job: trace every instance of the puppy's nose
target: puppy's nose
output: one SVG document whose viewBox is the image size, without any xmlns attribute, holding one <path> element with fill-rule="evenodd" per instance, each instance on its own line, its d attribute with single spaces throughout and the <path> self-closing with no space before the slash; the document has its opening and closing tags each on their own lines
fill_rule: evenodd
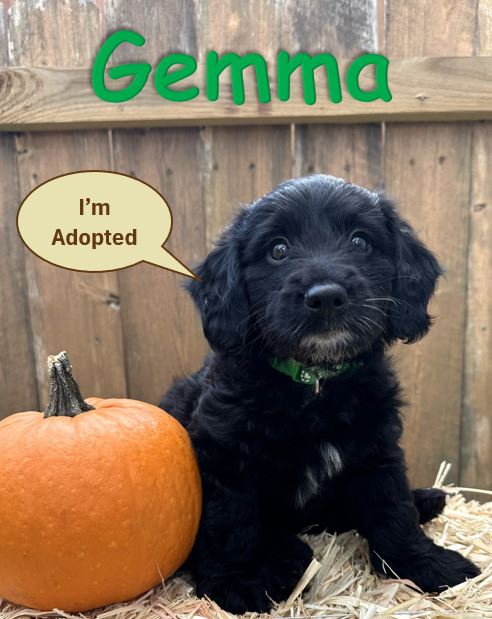
<svg viewBox="0 0 492 619">
<path fill-rule="evenodd" d="M 337 311 L 343 307 L 347 300 L 347 293 L 344 287 L 336 283 L 313 285 L 305 294 L 304 298 L 304 302 L 307 307 L 314 312 L 330 317 Z"/>
</svg>

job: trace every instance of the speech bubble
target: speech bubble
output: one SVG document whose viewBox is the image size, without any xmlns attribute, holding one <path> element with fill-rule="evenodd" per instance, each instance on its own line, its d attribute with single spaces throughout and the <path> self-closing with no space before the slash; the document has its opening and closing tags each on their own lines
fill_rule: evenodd
<svg viewBox="0 0 492 619">
<path fill-rule="evenodd" d="M 49 180 L 36 187 L 23 201 L 17 214 L 17 225 L 22 241 L 37 256 L 55 265 L 72 270 L 91 272 L 109 271 L 126 268 L 142 262 L 146 262 L 191 277 L 197 276 L 163 246 L 172 229 L 172 214 L 164 197 L 154 188 L 142 181 L 121 173 L 102 171 L 82 171 L 62 175 Z"/>
</svg>

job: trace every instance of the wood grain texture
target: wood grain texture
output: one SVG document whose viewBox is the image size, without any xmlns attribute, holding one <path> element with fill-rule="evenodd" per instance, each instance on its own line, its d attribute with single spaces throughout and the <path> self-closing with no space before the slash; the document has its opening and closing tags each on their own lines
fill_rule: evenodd
<svg viewBox="0 0 492 619">
<path fill-rule="evenodd" d="M 380 125 L 370 124 L 329 126 L 301 125 L 296 126 L 296 174 L 306 174 L 317 172 L 328 173 L 373 188 L 381 183 L 382 132 Z M 355 2 L 330 2 L 329 19 L 323 20 L 324 28 L 312 31 L 301 24 L 309 23 L 312 9 L 321 21 L 326 9 L 326 3 L 320 0 L 303 6 L 303 14 L 298 17 L 293 36 L 295 48 L 315 53 L 326 46 L 326 41 L 330 41 L 330 50 L 336 57 L 351 58 L 365 52 L 376 52 L 378 44 L 378 21 L 376 0 L 362 0 Z M 401 98 L 395 93 L 393 101 L 387 105 L 393 107 Z M 390 78 L 391 89 L 397 84 L 394 79 Z M 402 75 L 399 70 L 394 75 Z M 360 121 L 369 120 L 366 116 Z M 390 67 L 395 68 L 391 60 Z"/>
<path fill-rule="evenodd" d="M 467 486 L 486 488 L 492 487 L 492 336 L 492 301 L 491 297 L 492 263 L 491 239 L 492 235 L 492 186 L 490 178 L 490 172 L 492 165 L 492 123 L 476 127 L 473 134 L 472 183 L 470 206 L 470 233 L 468 258 L 467 309 L 465 348 L 465 366 L 461 447 L 462 463 L 460 483 Z"/>
<path fill-rule="evenodd" d="M 198 369 L 206 351 L 206 344 L 199 319 L 191 300 L 183 288 L 186 278 L 151 265 L 141 264 L 119 273 L 125 356 L 127 370 L 129 396 L 156 403 L 173 378 L 187 374 Z M 205 254 L 205 217 L 202 175 L 202 151 L 199 130 L 192 128 L 184 129 L 150 130 L 115 132 L 113 139 L 116 170 L 139 177 L 163 193 L 173 212 L 173 228 L 166 246 L 187 265 L 195 265 Z"/>
<path fill-rule="evenodd" d="M 273 188 L 278 182 L 291 176 L 292 169 L 290 128 L 286 126 L 274 127 L 254 127 L 245 128 L 207 128 L 203 133 L 207 157 L 207 170 L 205 196 L 206 202 L 208 247 L 215 238 L 220 228 L 229 222 L 233 213 L 241 203 L 248 203 Z M 246 4 L 241 0 L 227 0 L 220 2 L 213 0 L 206 3 L 202 22 L 200 50 L 214 49 L 220 54 L 233 50 L 239 54 L 260 50 L 267 62 L 271 62 L 277 50 L 285 45 L 292 5 L 290 0 L 284 3 L 255 1 Z M 235 117 L 242 112 L 228 103 L 229 113 Z M 257 114 L 260 107 L 256 101 L 254 105 Z"/>
<path fill-rule="evenodd" d="M 137 127 L 230 124 L 254 124 L 319 123 L 325 124 L 344 123 L 443 120 L 449 121 L 490 119 L 492 115 L 492 57 L 458 58 L 454 57 L 400 58 L 390 58 L 388 79 L 393 98 L 390 103 L 379 100 L 370 103 L 357 101 L 348 94 L 342 77 L 343 101 L 334 105 L 328 97 L 325 77 L 321 71 L 316 74 L 317 102 L 313 105 L 306 105 L 297 75 L 293 75 L 291 97 L 287 102 L 279 101 L 276 95 L 275 71 L 270 71 L 272 99 L 269 104 L 259 104 L 255 82 L 249 71 L 245 75 L 246 102 L 240 106 L 233 104 L 230 95 L 231 89 L 228 72 L 221 76 L 221 94 L 218 101 L 209 101 L 204 94 L 204 71 L 202 65 L 186 85 L 199 85 L 202 94 L 188 102 L 174 103 L 163 99 L 155 92 L 150 79 L 144 90 L 133 99 L 123 104 L 106 103 L 97 97 L 91 87 L 89 70 L 40 67 L 1 67 L 0 72 L 0 131 L 91 128 L 96 127 Z M 368 75 L 362 73 L 360 82 L 363 88 L 370 88 L 372 83 Z M 348 61 L 339 58 L 340 74 L 344 75 Z M 313 54 L 320 50 L 311 46 Z"/>
<path fill-rule="evenodd" d="M 303 175 L 319 172 L 331 174 L 370 188 L 374 189 L 380 186 L 382 181 L 381 152 L 382 133 L 380 125 L 372 124 L 370 125 L 341 125 L 337 127 L 326 127 L 304 126 L 301 131 L 302 138 L 297 140 L 295 175 Z"/>
<path fill-rule="evenodd" d="M 38 380 L 40 403 L 45 405 L 48 391 L 48 380 L 46 368 L 47 355 L 67 349 L 83 393 L 107 397 L 120 397 L 126 394 L 120 315 L 118 300 L 119 295 L 115 273 L 80 273 L 59 268 L 43 261 L 26 250 L 26 262 L 30 311 Z M 85 169 L 107 169 L 109 158 L 108 140 L 105 132 L 75 132 L 67 134 L 26 134 L 17 137 L 20 188 L 22 197 L 40 183 L 58 174 Z"/>
<path fill-rule="evenodd" d="M 471 125 L 458 123 L 450 125 L 421 123 L 417 125 L 386 124 L 385 184 L 388 190 L 399 202 L 401 210 L 440 259 L 447 272 L 446 278 L 441 281 L 431 311 L 437 318 L 435 326 L 423 341 L 410 347 L 401 347 L 398 351 L 398 362 L 407 398 L 411 404 L 407 412 L 405 445 L 412 483 L 419 485 L 431 484 L 440 462 L 445 459 L 453 463 L 453 480 L 459 478 L 460 462 L 461 407 L 463 384 L 463 371 L 466 271 L 468 235 L 468 211 L 471 153 Z M 444 0 L 429 3 L 424 0 L 407 3 L 396 0 L 386 0 L 386 54 L 403 56 L 426 55 L 472 55 L 475 37 L 476 3 L 470 0 L 459 2 Z"/>
<path fill-rule="evenodd" d="M 233 213 L 242 205 L 247 203 L 269 191 L 280 181 L 289 178 L 292 174 L 290 151 L 290 131 L 285 127 L 221 127 L 204 129 L 204 142 L 210 146 L 208 153 L 208 172 L 206 178 L 206 187 L 205 200 L 207 219 L 207 239 L 209 248 L 216 238 L 220 230 L 230 222 Z"/>
<path fill-rule="evenodd" d="M 30 410 L 38 410 L 38 399 L 29 312 L 24 256 L 24 248 L 17 233 L 16 224 L 16 216 L 20 201 L 17 170 L 17 158 L 15 136 L 4 134 L 0 136 L 0 397 L 0 419 L 15 411 Z M 0 62 L 5 65 L 8 63 L 8 47 L 5 33 L 6 5 L 0 4 Z"/>
<path fill-rule="evenodd" d="M 492 8 L 490 0 L 479 0 L 477 4 L 476 19 L 476 27 L 477 29 L 475 39 L 475 53 L 479 56 L 490 56 L 492 53 Z"/>
<path fill-rule="evenodd" d="M 474 124 L 472 131 L 472 174 L 469 210 L 469 237 L 465 345 L 465 367 L 463 397 L 461 455 L 462 460 L 460 484 L 478 488 L 492 488 L 492 362 L 492 296 L 490 284 L 492 276 L 492 183 L 490 176 L 492 165 L 492 122 Z M 492 12 L 490 2 L 479 2 L 477 16 L 476 54 L 492 54 Z"/>
<path fill-rule="evenodd" d="M 119 273 L 125 355 L 130 397 L 156 402 L 168 387 L 172 379 L 194 371 L 199 367 L 206 350 L 200 322 L 191 300 L 183 288 L 186 278 L 150 265 L 141 264 Z M 191 266 L 205 255 L 205 213 L 203 189 L 205 161 L 205 150 L 199 128 L 113 131 L 114 160 L 115 170 L 127 173 L 148 182 L 163 194 L 169 202 L 173 213 L 173 227 L 167 246 L 183 261 Z M 180 50 L 196 55 L 198 48 L 198 5 L 191 0 L 175 3 L 164 3 L 154 0 L 145 3 L 145 10 L 132 0 L 116 0 L 107 15 L 107 28 L 113 30 L 130 24 L 147 38 L 149 46 L 137 56 L 132 50 L 121 49 L 114 61 L 122 62 L 149 56 L 155 58 L 169 50 Z"/>
<path fill-rule="evenodd" d="M 0 312 L 0 419 L 14 412 L 26 410 L 38 410 L 38 397 L 29 311 L 25 267 L 24 248 L 17 233 L 16 218 L 19 202 L 15 137 L 11 135 L 0 135 Z"/>
<path fill-rule="evenodd" d="M 420 237 L 435 253 L 446 270 L 446 276 L 440 282 L 429 312 L 436 317 L 435 323 L 428 335 L 420 342 L 411 346 L 401 345 L 397 350 L 398 367 L 409 406 L 406 412 L 405 447 L 412 480 L 417 485 L 431 485 L 440 462 L 446 460 L 453 463 L 455 476 L 459 468 L 460 422 L 463 357 L 464 304 L 466 280 L 466 251 L 468 232 L 468 201 L 471 137 L 468 125 L 450 128 L 445 125 L 437 124 L 423 128 L 410 126 L 398 127 L 396 131 L 386 131 L 386 183 L 391 196 L 395 196 L 401 213 L 412 223 Z"/>
<path fill-rule="evenodd" d="M 69 353 L 83 392 L 106 396 L 124 396 L 126 392 L 119 308 L 113 300 L 118 298 L 117 278 L 114 273 L 86 274 L 67 271 L 46 263 L 27 251 L 26 261 L 30 314 L 37 372 L 40 405 L 46 402 L 48 388 L 46 366 L 46 355 L 66 349 Z M 61 58 L 68 68 L 86 66 L 90 61 L 91 50 L 96 47 L 100 33 L 101 18 L 98 7 L 92 3 L 68 3 L 61 0 L 52 0 L 34 5 L 24 0 L 10 4 L 7 15 L 7 25 L 9 41 L 9 63 L 17 65 L 30 65 L 37 63 L 50 67 L 58 65 Z M 20 195 L 24 196 L 39 183 L 61 173 L 92 168 L 107 169 L 111 165 L 107 131 L 72 133 L 24 134 L 17 137 Z"/>
<path fill-rule="evenodd" d="M 474 0 L 435 0 L 414 0 L 410 2 L 399 0 L 385 0 L 386 10 L 386 51 L 390 54 L 404 56 L 447 56 L 451 55 L 460 56 L 472 56 L 475 36 L 475 21 L 478 2 Z M 487 5 L 487 0 L 479 4 Z"/>
</svg>

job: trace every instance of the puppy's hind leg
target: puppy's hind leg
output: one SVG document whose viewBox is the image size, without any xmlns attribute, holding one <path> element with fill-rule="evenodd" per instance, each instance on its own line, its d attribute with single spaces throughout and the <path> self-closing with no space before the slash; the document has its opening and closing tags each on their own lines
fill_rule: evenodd
<svg viewBox="0 0 492 619">
<path fill-rule="evenodd" d="M 419 515 L 415 506 L 412 493 L 408 487 L 402 455 L 394 452 L 392 458 L 387 457 L 358 472 L 347 486 L 347 501 L 357 520 L 357 530 L 368 540 L 371 553 L 371 562 L 377 571 L 384 574 L 397 574 L 400 578 L 409 579 L 426 592 L 440 592 L 445 587 L 451 587 L 476 576 L 480 573 L 479 569 L 469 560 L 455 551 L 437 545 L 425 535 L 419 524 Z"/>
<path fill-rule="evenodd" d="M 419 515 L 419 524 L 425 524 L 443 512 L 446 502 L 446 493 L 442 490 L 438 488 L 423 488 L 421 489 L 416 489 L 412 491 L 414 503 Z"/>
</svg>

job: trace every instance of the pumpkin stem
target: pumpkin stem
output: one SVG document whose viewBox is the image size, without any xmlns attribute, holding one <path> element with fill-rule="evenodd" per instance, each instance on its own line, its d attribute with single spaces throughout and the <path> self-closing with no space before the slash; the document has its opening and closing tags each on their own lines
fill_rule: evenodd
<svg viewBox="0 0 492 619">
<path fill-rule="evenodd" d="M 84 401 L 77 383 L 72 376 L 72 368 L 68 358 L 67 353 L 63 351 L 56 355 L 50 355 L 48 358 L 48 369 L 51 382 L 49 403 L 44 414 L 44 418 L 55 416 L 63 416 L 74 417 L 80 413 L 95 409 L 95 407 Z"/>
</svg>

